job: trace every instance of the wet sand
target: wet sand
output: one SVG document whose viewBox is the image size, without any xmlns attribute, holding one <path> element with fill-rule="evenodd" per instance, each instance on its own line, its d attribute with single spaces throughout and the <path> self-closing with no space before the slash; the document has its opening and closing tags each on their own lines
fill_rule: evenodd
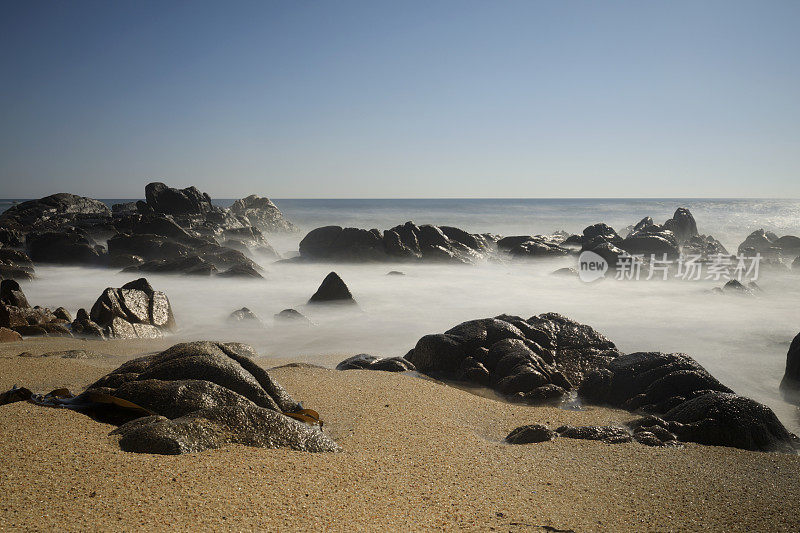
<svg viewBox="0 0 800 533">
<path fill-rule="evenodd" d="M 651 448 L 635 443 L 613 445 L 560 438 L 548 443 L 513 446 L 502 443 L 507 432 L 520 425 L 535 422 L 549 425 L 621 423 L 633 417 L 627 412 L 591 407 L 583 411 L 513 405 L 412 376 L 370 371 L 339 371 L 292 364 L 270 371 L 294 397 L 322 414 L 326 432 L 342 445 L 343 453 L 315 454 L 234 446 L 179 457 L 123 453 L 108 433 L 114 428 L 74 412 L 18 403 L 0 407 L 0 529 L 21 530 L 198 530 L 355 530 L 462 529 L 514 531 L 558 530 L 727 531 L 800 529 L 800 456 L 761 453 L 689 444 L 681 448 Z M 98 341 L 45 339 L 0 345 L 0 391 L 17 384 L 41 393 L 64 385 L 77 392 L 134 354 L 157 351 L 177 342 L 175 338 L 157 341 Z M 111 356 L 100 359 L 23 358 L 16 355 L 24 351 L 34 354 L 67 349 L 84 349 Z M 288 361 L 262 358 L 257 362 L 268 368 Z"/>
</svg>

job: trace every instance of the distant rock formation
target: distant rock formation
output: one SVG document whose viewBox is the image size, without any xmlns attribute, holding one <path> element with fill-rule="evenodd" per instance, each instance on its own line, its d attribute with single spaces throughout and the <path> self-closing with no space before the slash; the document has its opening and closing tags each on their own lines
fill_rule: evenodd
<svg viewBox="0 0 800 533">
<path fill-rule="evenodd" d="M 264 233 L 295 232 L 299 230 L 295 225 L 286 219 L 278 208 L 269 198 L 251 195 L 234 202 L 230 209 L 233 214 L 244 219 L 252 226 Z"/>
</svg>

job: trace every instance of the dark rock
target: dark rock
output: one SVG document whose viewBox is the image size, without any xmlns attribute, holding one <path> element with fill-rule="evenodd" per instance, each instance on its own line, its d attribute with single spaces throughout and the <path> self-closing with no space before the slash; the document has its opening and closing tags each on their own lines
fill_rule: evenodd
<svg viewBox="0 0 800 533">
<path fill-rule="evenodd" d="M 26 246 L 28 254 L 34 262 L 66 264 L 101 265 L 105 260 L 105 251 L 87 235 L 78 231 L 67 231 L 65 232 L 30 232 L 26 238 Z"/>
<path fill-rule="evenodd" d="M 664 228 L 671 231 L 676 237 L 679 242 L 685 242 L 691 238 L 699 235 L 695 219 L 688 209 L 680 207 L 676 210 L 672 218 L 665 222 Z"/>
<path fill-rule="evenodd" d="M 631 434 L 623 428 L 612 426 L 561 426 L 555 430 L 560 437 L 575 439 L 590 440 L 600 441 L 611 444 L 630 442 L 632 438 Z"/>
<path fill-rule="evenodd" d="M 685 354 L 667 354 L 655 352 L 638 352 L 619 356 L 610 362 L 606 367 L 590 373 L 579 388 L 579 396 L 593 403 L 606 404 L 632 411 L 640 411 L 654 413 L 662 413 L 687 400 L 710 391 L 733 392 L 717 380 L 692 358 Z"/>
<path fill-rule="evenodd" d="M 22 248 L 24 241 L 22 234 L 19 231 L 3 227 L 0 227 L 0 245 L 9 248 Z M 2 216 L 0 214 L 0 220 L 2 220 Z"/>
<path fill-rule="evenodd" d="M 624 239 L 619 246 L 628 253 L 634 255 L 654 255 L 660 259 L 665 254 L 667 258 L 674 259 L 680 255 L 678 240 L 673 232 L 660 226 L 655 225 L 651 225 L 636 231 Z"/>
<path fill-rule="evenodd" d="M 773 232 L 768 232 L 763 229 L 759 229 L 749 235 L 738 248 L 738 253 L 745 256 L 757 253 L 768 256 L 772 256 L 780 253 L 780 248 L 774 243 L 779 239 Z"/>
<path fill-rule="evenodd" d="M 685 255 L 700 255 L 703 259 L 708 260 L 713 256 L 726 255 L 730 255 L 721 243 L 712 236 L 698 235 L 700 236 L 693 236 L 682 243 L 682 250 Z"/>
<path fill-rule="evenodd" d="M 550 441 L 559 436 L 556 432 L 543 425 L 537 424 L 531 424 L 515 428 L 505 439 L 509 444 L 524 444 L 545 442 Z"/>
<path fill-rule="evenodd" d="M 294 309 L 285 309 L 273 316 L 276 321 L 289 322 L 301 322 L 306 324 L 311 325 L 311 321 L 304 315 Z"/>
<path fill-rule="evenodd" d="M 169 273 L 190 275 L 209 276 L 213 273 L 217 273 L 217 267 L 196 255 L 192 255 L 175 259 L 146 261 L 147 262 L 125 268 L 122 272 L 138 272 Z"/>
<path fill-rule="evenodd" d="M 314 295 L 310 298 L 309 303 L 329 303 L 327 302 L 355 304 L 356 303 L 344 281 L 334 272 L 330 272 L 326 277 Z"/>
<path fill-rule="evenodd" d="M 263 276 L 256 269 L 249 265 L 245 264 L 237 264 L 224 271 L 219 273 L 218 276 L 223 277 L 249 278 L 258 279 L 263 279 Z"/>
<path fill-rule="evenodd" d="M 774 244 L 781 249 L 782 256 L 790 257 L 797 256 L 800 252 L 800 238 L 792 235 L 786 235 L 775 240 Z"/>
<path fill-rule="evenodd" d="M 613 228 L 603 223 L 599 223 L 586 227 L 583 231 L 583 244 L 599 237 L 602 240 L 610 243 L 618 247 L 622 244 L 623 240 Z"/>
<path fill-rule="evenodd" d="M 285 218 L 277 206 L 267 198 L 254 195 L 250 195 L 233 203 L 230 209 L 233 214 L 246 220 L 248 224 L 259 229 L 260 231 L 268 233 L 283 232 L 293 232 L 297 231 L 297 227 Z"/>
<path fill-rule="evenodd" d="M 753 289 L 744 285 L 736 279 L 732 279 L 725 283 L 722 289 L 723 293 L 729 294 L 733 294 L 749 296 L 752 296 L 756 293 Z"/>
<path fill-rule="evenodd" d="M 663 418 L 669 422 L 678 422 L 674 427 L 676 435 L 682 440 L 708 445 L 725 446 L 756 451 L 774 451 L 791 453 L 795 451 L 795 438 L 783 426 L 771 409 L 748 398 L 725 392 L 708 392 L 680 404 L 665 413 Z"/>
<path fill-rule="evenodd" d="M 791 391 L 800 391 L 800 333 L 792 341 L 787 354 L 785 372 L 780 385 L 780 389 Z"/>
<path fill-rule="evenodd" d="M 59 193 L 36 200 L 31 200 L 14 205 L 0 215 L 0 223 L 6 230 L 19 232 L 42 231 L 62 231 L 71 226 L 95 225 L 99 222 L 104 224 L 110 220 L 111 212 L 107 206 L 99 201 L 66 193 Z M 20 242 L 8 243 L 13 246 L 21 246 Z"/>
<path fill-rule="evenodd" d="M 406 356 L 420 372 L 439 378 L 466 382 L 490 387 L 511 399 L 538 403 L 555 399 L 580 383 L 585 372 L 607 365 L 618 353 L 610 341 L 589 327 L 575 322 L 556 314 L 545 314 L 527 319 L 506 315 L 461 323 L 443 334 L 425 335 Z"/>
<path fill-rule="evenodd" d="M 415 368 L 411 362 L 401 357 L 381 358 L 366 354 L 358 354 L 342 361 L 336 366 L 336 370 L 345 370 L 360 369 L 377 370 L 393 372 L 413 371 Z"/>
<path fill-rule="evenodd" d="M 29 308 L 31 307 L 18 282 L 14 280 L 2 280 L 0 283 L 0 304 L 22 308 Z"/>
<path fill-rule="evenodd" d="M 149 183 L 145 188 L 146 203 L 156 213 L 177 215 L 196 214 L 204 214 L 213 210 L 210 197 L 206 193 L 202 193 L 194 186 L 183 189 L 176 189 L 159 182 Z"/>
<path fill-rule="evenodd" d="M 69 312 L 63 307 L 57 307 L 53 313 L 56 318 L 64 320 L 67 322 L 72 322 L 72 318 Z"/>
<path fill-rule="evenodd" d="M 261 322 L 259 318 L 247 307 L 244 307 L 231 313 L 228 318 L 228 321 L 233 322 L 252 322 L 260 324 Z"/>
<path fill-rule="evenodd" d="M 405 276 L 405 273 L 400 271 L 389 271 L 387 274 L 387 275 L 392 276 Z"/>
<path fill-rule="evenodd" d="M 497 242 L 498 249 L 508 252 L 512 256 L 517 258 L 532 257 L 551 257 L 564 256 L 569 254 L 569 250 L 561 245 L 563 239 L 558 237 L 537 235 L 524 237 L 517 236 L 513 237 L 507 237 Z"/>
</svg>

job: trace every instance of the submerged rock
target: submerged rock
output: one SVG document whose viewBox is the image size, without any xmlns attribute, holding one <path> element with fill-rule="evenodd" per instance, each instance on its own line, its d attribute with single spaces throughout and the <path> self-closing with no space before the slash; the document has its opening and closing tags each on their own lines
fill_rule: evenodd
<svg viewBox="0 0 800 533">
<path fill-rule="evenodd" d="M 377 370 L 395 372 L 412 371 L 416 369 L 411 362 L 401 357 L 381 358 L 367 354 L 358 354 L 342 361 L 336 366 L 336 370 L 347 370 L 360 369 Z"/>
<path fill-rule="evenodd" d="M 261 323 L 260 319 L 247 307 L 244 307 L 235 311 L 234 311 L 229 315 L 228 320 L 230 322 L 235 322 L 256 323 L 260 325 Z"/>
<path fill-rule="evenodd" d="M 294 309 L 285 309 L 274 315 L 275 321 L 286 322 L 291 322 L 304 323 L 311 326 L 312 322 L 307 317 L 298 311 Z"/>
<path fill-rule="evenodd" d="M 337 303 L 354 304 L 356 303 L 346 284 L 335 272 L 331 272 L 325 278 L 316 292 L 310 299 L 308 303 Z"/>
</svg>

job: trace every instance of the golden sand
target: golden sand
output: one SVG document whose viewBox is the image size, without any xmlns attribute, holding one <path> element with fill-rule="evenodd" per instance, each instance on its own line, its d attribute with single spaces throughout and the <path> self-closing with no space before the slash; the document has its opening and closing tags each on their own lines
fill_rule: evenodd
<svg viewBox="0 0 800 533">
<path fill-rule="evenodd" d="M 674 530 L 800 530 L 800 457 L 694 445 L 677 448 L 651 448 L 635 443 L 613 445 L 562 438 L 546 443 L 517 446 L 502 443 L 510 429 L 533 422 L 550 425 L 620 423 L 633 417 L 626 412 L 590 407 L 583 411 L 513 405 L 412 376 L 372 371 L 338 371 L 293 364 L 270 371 L 292 395 L 323 415 L 325 431 L 342 445 L 343 453 L 315 454 L 234 446 L 179 457 L 123 453 L 109 433 L 113 428 L 75 412 L 18 403 L 0 407 L 0 530 L 377 530 L 460 529 L 513 531 Z M 45 339 L 0 345 L 0 392 L 16 384 L 42 393 L 65 385 L 77 392 L 134 354 L 160 350 L 176 341 L 92 341 Z M 113 356 L 106 359 L 21 358 L 15 355 L 25 350 L 34 354 L 63 349 L 85 349 Z M 267 367 L 285 362 L 260 358 L 259 363 Z"/>
</svg>

